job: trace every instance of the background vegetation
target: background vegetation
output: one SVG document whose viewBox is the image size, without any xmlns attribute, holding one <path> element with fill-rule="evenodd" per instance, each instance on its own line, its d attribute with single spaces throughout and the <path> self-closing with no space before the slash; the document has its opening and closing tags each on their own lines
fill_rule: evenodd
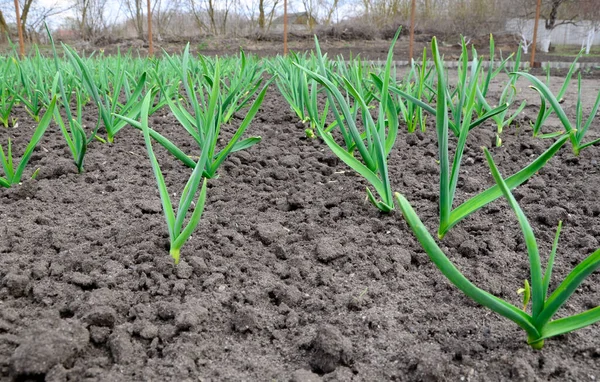
<svg viewBox="0 0 600 382">
<path fill-rule="evenodd" d="M 258 38 L 281 38 L 283 19 L 283 0 L 151 0 L 151 8 L 154 38 L 158 41 L 192 41 L 209 36 L 228 36 Z M 145 0 L 21 0 L 20 7 L 24 35 L 31 42 L 44 42 L 43 21 L 50 20 L 57 39 L 72 41 L 76 40 L 101 45 L 125 39 L 145 40 L 147 33 L 147 6 Z M 399 25 L 409 25 L 411 0 L 290 0 L 287 4 L 291 34 L 316 34 L 345 39 L 360 39 L 391 38 Z M 490 33 L 511 35 L 527 49 L 532 33 L 530 21 L 534 18 L 536 0 L 417 0 L 416 32 L 441 36 L 466 35 L 467 40 L 485 36 Z M 577 36 L 583 46 L 591 47 L 600 28 L 600 8 L 595 0 L 542 0 L 541 51 L 550 49 L 550 32 L 564 24 L 579 26 Z M 13 0 L 0 0 L 0 37 L 6 41 L 6 33 L 16 39 L 14 4 Z"/>
</svg>

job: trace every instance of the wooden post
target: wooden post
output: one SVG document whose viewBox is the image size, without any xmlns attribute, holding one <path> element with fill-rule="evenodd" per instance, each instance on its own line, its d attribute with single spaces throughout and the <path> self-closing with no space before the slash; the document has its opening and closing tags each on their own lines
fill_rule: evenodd
<svg viewBox="0 0 600 382">
<path fill-rule="evenodd" d="M 151 4 L 151 0 L 147 0 L 147 9 L 148 17 L 147 15 L 148 31 L 149 50 L 148 53 L 149 57 L 152 57 L 154 54 L 153 42 L 152 29 L 152 19 Z"/>
<path fill-rule="evenodd" d="M 288 26 L 287 7 L 287 0 L 284 0 L 284 15 L 283 24 L 284 22 L 283 29 L 283 33 L 284 55 L 287 55 L 288 51 L 287 41 L 287 37 L 288 31 L 287 32 Z"/>
<path fill-rule="evenodd" d="M 14 0 L 16 16 L 16 21 L 18 32 L 19 40 L 20 54 L 21 58 L 24 58 L 25 54 L 23 33 L 20 16 L 20 8 L 18 0 Z"/>
<path fill-rule="evenodd" d="M 536 13 L 535 21 L 534 26 L 533 38 L 531 51 L 530 62 L 530 68 L 534 67 L 535 60 L 535 56 L 537 40 L 538 27 L 541 9 L 541 0 L 537 0 Z M 515 69 L 516 70 L 519 68 Z"/>
<path fill-rule="evenodd" d="M 410 33 L 409 50 L 409 65 L 411 65 L 413 60 L 414 48 L 414 36 L 415 22 L 416 4 L 416 0 L 412 0 L 411 9 Z"/>
</svg>

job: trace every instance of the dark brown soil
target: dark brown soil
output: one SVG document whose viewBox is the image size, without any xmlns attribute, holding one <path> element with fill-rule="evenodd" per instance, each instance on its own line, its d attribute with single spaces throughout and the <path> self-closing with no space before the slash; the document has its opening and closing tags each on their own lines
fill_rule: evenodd
<svg viewBox="0 0 600 382">
<path fill-rule="evenodd" d="M 282 35 L 272 34 L 267 38 L 217 37 L 209 36 L 195 38 L 191 41 L 179 38 L 173 38 L 154 42 L 156 55 L 161 55 L 163 50 L 169 53 L 181 53 L 189 41 L 191 53 L 213 56 L 237 55 L 240 48 L 249 53 L 264 57 L 270 57 L 283 54 L 283 46 Z M 322 51 L 332 58 L 342 56 L 346 58 L 359 56 L 368 60 L 386 60 L 394 30 L 390 29 L 388 38 L 376 37 L 372 39 L 357 38 L 353 36 L 346 38 L 333 37 L 326 33 L 317 32 Z M 131 49 L 134 55 L 138 54 L 144 56 L 148 53 L 148 43 L 138 39 L 119 39 L 115 40 L 100 38 L 93 44 L 77 41 L 66 41 L 66 43 L 87 54 L 100 50 L 105 54 L 116 54 L 119 50 L 123 52 Z M 456 61 L 461 56 L 460 36 L 438 36 L 439 49 L 446 61 Z M 494 35 L 496 60 L 507 57 L 518 50 L 518 40 L 509 35 Z M 290 34 L 288 41 L 289 50 L 300 52 L 314 51 L 315 46 L 313 34 L 308 33 Z M 535 59 L 537 63 L 556 62 L 572 63 L 578 51 L 576 47 L 567 54 L 536 52 Z M 415 37 L 414 53 L 416 61 L 421 58 L 424 47 L 429 51 L 427 56 L 431 58 L 431 41 L 434 34 L 426 33 L 417 33 Z M 402 33 L 394 48 L 394 60 L 408 61 L 409 53 L 409 35 Z M 489 35 L 477 39 L 469 40 L 469 44 L 474 46 L 482 57 L 487 59 L 489 51 Z M 599 59 L 596 55 L 583 55 L 578 61 L 582 63 L 598 63 Z M 52 56 L 51 46 L 43 45 L 39 47 L 42 54 Z M 600 76 L 598 67 L 586 71 L 586 75 Z M 0 52 L 13 52 L 10 46 L 0 45 Z M 521 62 L 529 62 L 530 54 L 524 54 Z M 562 71 L 552 71 L 556 75 L 561 75 Z"/>
<path fill-rule="evenodd" d="M 386 60 L 390 44 L 392 39 L 356 40 L 340 40 L 320 36 L 319 41 L 322 51 L 332 57 L 342 56 L 347 58 L 359 56 L 368 60 Z M 236 39 L 229 41 L 215 40 L 191 45 L 192 50 L 205 55 L 216 55 L 237 54 L 241 46 L 245 52 L 264 57 L 269 57 L 283 54 L 283 43 L 279 41 L 273 42 L 242 39 Z M 446 61 L 457 61 L 461 54 L 460 37 L 451 40 L 442 38 L 438 40 L 440 50 Z M 294 39 L 289 42 L 289 49 L 298 52 L 313 51 L 315 46 L 313 36 L 305 36 L 307 37 Z M 496 60 L 507 57 L 518 50 L 518 43 L 504 38 L 502 44 L 497 43 L 495 52 Z M 394 60 L 407 61 L 409 56 L 409 36 L 401 36 L 394 47 Z M 546 62 L 571 62 L 575 59 L 575 55 L 564 55 L 549 53 L 536 52 L 535 61 L 539 63 Z M 431 52 L 431 35 L 417 36 L 414 49 L 415 60 L 421 59 L 424 48 L 428 49 L 428 57 L 432 57 Z M 489 41 L 481 40 L 473 42 L 479 54 L 486 59 L 489 55 Z M 181 52 L 186 43 L 179 43 L 175 44 L 164 44 L 163 48 L 169 52 Z M 593 55 L 587 56 L 583 55 L 578 61 L 585 63 L 598 63 L 598 57 Z M 522 57 L 522 62 L 529 62 L 530 55 L 525 53 Z M 597 68 L 591 71 L 598 72 Z"/>
<path fill-rule="evenodd" d="M 337 159 L 322 141 L 304 139 L 304 130 L 273 87 L 249 132 L 264 137 L 261 143 L 228 159 L 210 185 L 204 217 L 192 238 L 182 249 L 182 262 L 174 268 L 167 249 L 168 236 L 158 193 L 140 132 L 130 127 L 121 131 L 112 145 L 93 142 L 88 153 L 85 174 L 76 174 L 59 129 L 51 126 L 25 174 L 40 168 L 38 179 L 0 192 L 0 380 L 95 381 L 390 381 L 590 381 L 600 377 L 600 337 L 597 325 L 549 340 L 542 351 L 533 351 L 526 343 L 524 333 L 514 324 L 470 301 L 444 279 L 422 250 L 397 211 L 385 216 L 365 201 L 365 181 Z M 537 176 L 514 192 L 535 229 L 543 255 L 548 254 L 559 218 L 565 220 L 551 289 L 581 260 L 600 246 L 600 172 L 598 147 L 592 147 L 576 158 L 566 146 Z M 442 242 L 442 248 L 464 273 L 481 287 L 519 306 L 517 291 L 528 276 L 527 254 L 515 217 L 504 200 L 497 201 L 456 226 Z M 389 161 L 393 188 L 405 194 L 433 233 L 436 229 L 438 176 L 436 133 L 431 126 L 427 132 L 409 135 L 403 130 Z M 493 183 L 480 147 L 490 146 L 495 132 L 490 124 L 471 132 L 456 197 L 461 201 Z M 512 127 L 503 136 L 504 146 L 491 150 L 505 177 L 523 167 L 552 142 L 532 139 L 529 129 Z M 599 305 L 600 276 L 596 273 L 583 284 L 559 315 L 572 314 Z M 194 154 L 192 141 L 165 110 L 151 118 L 151 125 Z M 190 170 L 156 147 L 171 193 L 179 194 Z M 30 119 L 20 110 L 18 128 L 0 129 L 0 143 L 13 136 L 15 150 L 20 154 L 33 129 Z M 96 110 L 90 107 L 89 120 L 96 121 Z"/>
</svg>

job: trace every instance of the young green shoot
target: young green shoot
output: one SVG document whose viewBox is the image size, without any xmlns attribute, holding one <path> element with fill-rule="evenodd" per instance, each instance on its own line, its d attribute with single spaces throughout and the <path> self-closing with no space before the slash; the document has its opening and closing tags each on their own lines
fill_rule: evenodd
<svg viewBox="0 0 600 382">
<path fill-rule="evenodd" d="M 423 248 L 430 258 L 451 283 L 476 302 L 511 320 L 526 331 L 528 344 L 535 349 L 542 349 L 545 339 L 573 331 L 600 321 L 600 306 L 578 314 L 554 320 L 551 319 L 587 277 L 600 267 L 600 249 L 588 256 L 584 261 L 577 265 L 548 297 L 549 287 L 557 249 L 561 225 L 559 225 L 545 271 L 543 272 L 537 243 L 532 228 L 506 183 L 501 176 L 488 150 L 484 149 L 493 177 L 515 213 L 524 236 L 528 254 L 530 269 L 530 280 L 525 281 L 523 305 L 525 309 L 531 299 L 531 314 L 479 288 L 462 274 L 439 247 L 406 198 L 399 193 L 395 195 L 403 215 Z"/>
<path fill-rule="evenodd" d="M 57 79 L 53 82 L 52 94 L 61 98 L 66 118 L 67 124 L 66 125 L 60 113 L 59 107 L 55 108 L 54 113 L 54 119 L 59 126 L 71 153 L 74 161 L 79 173 L 83 173 L 84 160 L 88 144 L 96 135 L 99 125 L 99 120 L 89 139 L 83 128 L 82 118 L 84 101 L 83 98 L 83 92 L 79 91 L 75 91 L 76 107 L 76 117 L 73 116 L 64 83 L 63 74 L 60 68 L 54 40 L 49 30 L 47 25 L 45 25 L 51 44 L 53 51 L 53 56 Z"/>
<path fill-rule="evenodd" d="M 218 169 L 231 153 L 246 149 L 260 142 L 261 137 L 252 137 L 241 139 L 244 133 L 257 113 L 264 99 L 267 90 L 272 80 L 266 83 L 251 105 L 246 115 L 230 139 L 219 152 L 217 143 L 223 139 L 220 134 L 223 123 L 223 96 L 221 91 L 222 81 L 219 61 L 216 60 L 213 69 L 215 73 L 210 73 L 211 80 L 207 86 L 201 82 L 209 75 L 202 71 L 198 76 L 190 72 L 189 43 L 184 52 L 180 72 L 188 102 L 184 103 L 178 93 L 165 87 L 161 88 L 162 93 L 173 91 L 176 94 L 165 94 L 166 100 L 174 116 L 196 142 L 200 148 L 208 147 L 208 157 L 205 163 L 204 176 L 208 178 L 216 178 Z M 195 168 L 196 162 L 168 139 L 153 129 L 149 129 L 150 136 L 190 168 Z M 141 129 L 140 123 L 134 120 L 131 114 L 126 116 L 116 115 L 136 128 Z M 205 85 L 209 89 L 205 95 L 202 90 Z M 199 90 L 198 94 L 195 89 L 196 85 Z M 192 109 L 192 114 L 187 110 Z"/>
<path fill-rule="evenodd" d="M 206 177 L 202 183 L 198 199 L 195 202 L 191 216 L 187 224 L 183 224 L 185 219 L 198 191 L 199 186 L 202 179 L 202 170 L 205 166 L 209 152 L 208 148 L 211 140 L 207 140 L 199 159 L 182 193 L 177 210 L 175 214 L 169 193 L 167 189 L 163 174 L 160 167 L 153 150 L 148 121 L 149 110 L 154 97 L 152 92 L 149 92 L 143 100 L 141 110 L 141 119 L 140 123 L 144 138 L 147 150 L 158 187 L 169 234 L 170 242 L 170 254 L 176 265 L 179 263 L 181 248 L 192 234 L 199 222 L 203 212 L 206 198 L 207 182 Z"/>
<path fill-rule="evenodd" d="M 446 98 L 450 96 L 446 83 L 441 57 L 435 36 L 432 42 L 432 50 L 438 76 L 437 95 L 436 124 L 440 170 L 439 207 L 440 222 L 437 235 L 441 239 L 456 224 L 482 207 L 502 196 L 500 188 L 496 185 L 467 200 L 455 209 L 452 208 L 456 192 L 463 153 L 469 132 L 473 125 L 472 119 L 474 102 L 478 86 L 476 81 L 477 69 L 473 70 L 468 92 L 461 91 L 469 96 L 460 103 L 464 103 L 466 111 L 462 117 L 463 107 L 457 108 L 454 123 L 459 130 L 456 134 L 458 138 L 452 163 L 450 160 L 448 140 L 449 140 L 449 128 L 451 120 L 448 115 L 448 102 Z M 562 146 L 567 141 L 568 137 L 561 137 L 548 149 L 530 164 L 506 180 L 509 187 L 513 189 L 535 175 Z M 486 113 L 490 117 L 506 110 L 506 105 L 501 109 L 496 108 L 492 114 Z M 474 67 L 480 66 L 475 56 L 472 63 Z"/>
<path fill-rule="evenodd" d="M 539 93 L 541 97 L 541 109 L 533 129 L 535 136 L 539 134 L 545 118 L 548 113 L 544 113 L 547 104 L 557 115 L 571 141 L 574 154 L 577 155 L 584 149 L 600 142 L 600 138 L 584 143 L 583 140 L 595 117 L 600 106 L 600 91 L 589 115 L 585 123 L 583 119 L 581 83 L 581 71 L 578 75 L 578 88 L 576 108 L 575 123 L 572 123 L 567 116 L 559 100 L 545 84 L 536 77 L 528 73 L 518 72 L 517 75 L 524 77 L 534 85 L 530 86 Z M 553 136 L 566 132 L 559 132 L 555 134 L 550 134 L 547 136 Z"/>
<path fill-rule="evenodd" d="M 115 135 L 128 123 L 116 117 L 116 114 L 137 116 L 139 114 L 141 105 L 140 100 L 140 96 L 146 85 L 146 75 L 144 72 L 139 79 L 134 91 L 130 94 L 126 94 L 127 98 L 127 102 L 123 105 L 119 103 L 119 98 L 122 90 L 127 82 L 127 73 L 125 69 L 125 62 L 122 61 L 120 56 L 117 57 L 117 67 L 113 74 L 113 78 L 106 78 L 106 72 L 102 72 L 104 76 L 102 80 L 105 85 L 102 89 L 93 75 L 93 70 L 83 58 L 79 56 L 73 48 L 63 44 L 66 55 L 80 77 L 84 87 L 91 98 L 98 108 L 99 114 L 106 130 L 108 143 L 113 143 Z M 164 104 L 159 101 L 159 105 L 151 108 L 149 112 L 152 113 Z M 114 86 L 111 93 L 107 87 L 110 82 Z"/>
<path fill-rule="evenodd" d="M 56 103 L 56 97 L 54 97 L 51 102 L 48 108 L 40 120 L 37 127 L 34 132 L 32 137 L 25 150 L 18 164 L 15 168 L 12 150 L 12 143 L 9 137 L 6 152 L 0 144 L 0 162 L 5 176 L 0 177 L 0 187 L 10 188 L 12 185 L 20 183 L 24 171 L 31 157 L 35 148 L 40 141 L 52 120 L 53 115 Z M 36 174 L 34 171 L 34 177 Z"/>
<path fill-rule="evenodd" d="M 326 89 L 330 107 L 334 115 L 346 146 L 343 147 L 337 143 L 330 132 L 324 130 L 324 126 L 317 124 L 318 133 L 336 156 L 353 169 L 367 179 L 378 195 L 379 201 L 374 195 L 370 188 L 366 188 L 368 200 L 383 212 L 388 212 L 394 209 L 393 195 L 388 173 L 387 158 L 395 142 L 398 131 L 398 116 L 391 102 L 388 91 L 394 45 L 399 35 L 400 29 L 392 41 L 389 51 L 383 76 L 377 123 L 373 120 L 367 101 L 370 92 L 357 84 L 352 83 L 343 75 L 340 79 L 344 84 L 344 88 L 353 99 L 355 106 L 354 113 L 346 99 L 331 80 L 331 74 L 325 66 L 325 62 L 316 36 L 315 43 L 320 70 L 320 74 L 298 65 L 314 80 Z M 360 132 L 356 123 L 356 113 L 360 109 L 365 132 Z M 356 150 L 363 161 L 361 161 L 353 155 Z"/>
<path fill-rule="evenodd" d="M 510 115 L 508 108 L 492 117 L 497 127 L 496 142 L 496 146 L 501 146 L 502 142 L 501 135 L 505 127 L 509 127 L 512 122 L 524 109 L 526 105 L 526 101 L 523 101 Z M 510 81 L 505 86 L 502 92 L 499 100 L 499 104 L 512 104 L 517 93 L 516 84 L 518 77 L 514 74 L 509 74 Z M 489 87 L 489 81 L 487 79 L 483 89 L 478 89 L 477 94 L 478 102 L 482 109 L 482 111 L 489 112 L 494 108 L 486 101 L 486 94 Z M 517 52 L 515 59 L 514 66 L 518 68 L 521 61 L 521 48 Z M 504 64 L 500 67 L 503 68 Z"/>
<path fill-rule="evenodd" d="M 584 54 L 582 49 L 571 64 L 561 87 L 555 97 L 558 102 L 561 103 L 571 81 L 572 77 L 577 69 L 576 65 L 579 59 Z M 540 129 L 544 124 L 547 119 L 552 113 L 554 110 L 552 105 L 547 105 L 543 95 L 542 96 L 541 105 L 537 120 L 533 128 L 533 135 L 537 137 L 541 130 Z M 545 83 L 541 81 L 539 82 L 543 84 L 548 90 L 550 86 L 550 68 L 549 64 L 546 68 L 546 79 Z M 551 138 L 561 134 L 562 131 L 539 135 L 542 138 Z M 522 75 L 523 73 L 515 69 L 516 75 Z M 534 90 L 538 90 L 539 86 L 535 84 L 533 86 Z M 526 76 L 529 79 L 534 76 L 529 75 L 532 77 Z"/>
<path fill-rule="evenodd" d="M 17 99 L 16 97 L 10 95 L 8 88 L 2 87 L 0 95 L 0 123 L 6 128 L 10 127 L 9 126 L 10 121 L 14 127 L 14 121 L 11 121 L 11 115 L 13 107 Z"/>
</svg>

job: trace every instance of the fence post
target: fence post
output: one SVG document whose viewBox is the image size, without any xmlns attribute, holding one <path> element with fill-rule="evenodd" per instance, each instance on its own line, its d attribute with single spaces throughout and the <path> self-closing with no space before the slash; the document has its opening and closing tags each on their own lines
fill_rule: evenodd
<svg viewBox="0 0 600 382">
<path fill-rule="evenodd" d="M 21 58 L 24 58 L 25 54 L 24 45 L 23 29 L 21 24 L 20 13 L 20 8 L 18 0 L 14 0 L 16 16 L 16 21 L 18 32 L 19 40 L 20 54 Z"/>
<path fill-rule="evenodd" d="M 410 33 L 409 50 L 409 56 L 408 60 L 410 66 L 412 63 L 414 51 L 414 36 L 415 22 L 416 4 L 416 0 L 412 0 L 411 9 Z"/>
<path fill-rule="evenodd" d="M 541 8 L 541 0 L 538 0 L 537 3 L 536 10 L 536 14 L 534 26 L 534 31 L 533 35 L 532 48 L 530 59 L 530 68 L 533 68 L 534 66 L 537 41 L 537 37 L 539 21 Z"/>
<path fill-rule="evenodd" d="M 288 54 L 287 38 L 288 30 L 287 0 L 284 0 L 284 13 L 283 18 L 284 16 L 283 23 L 284 23 L 283 28 L 283 38 L 284 52 L 284 56 Z"/>
<path fill-rule="evenodd" d="M 149 49 L 148 54 L 151 58 L 154 54 L 153 42 L 152 29 L 152 19 L 151 4 L 151 0 L 147 0 L 147 10 L 148 16 L 147 14 L 148 32 Z"/>
</svg>

